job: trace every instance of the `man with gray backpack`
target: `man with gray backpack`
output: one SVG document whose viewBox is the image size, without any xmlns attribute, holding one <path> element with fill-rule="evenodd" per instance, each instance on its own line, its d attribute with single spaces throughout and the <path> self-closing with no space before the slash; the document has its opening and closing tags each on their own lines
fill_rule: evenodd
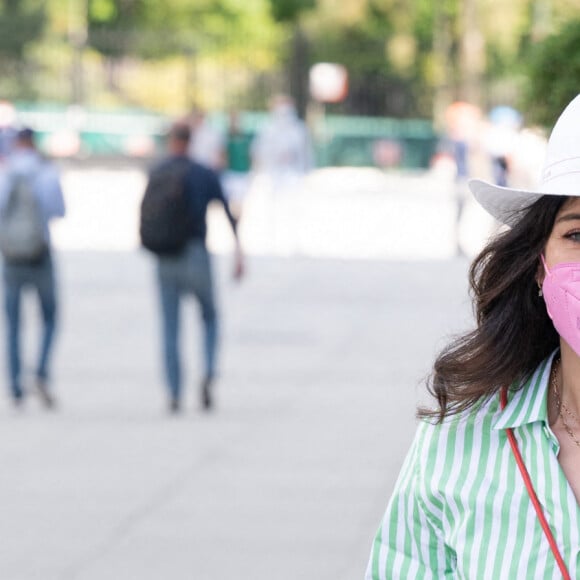
<svg viewBox="0 0 580 580">
<path fill-rule="evenodd" d="M 0 250 L 3 260 L 3 284 L 7 334 L 6 338 L 10 392 L 14 405 L 18 407 L 23 403 L 25 394 L 20 347 L 21 321 L 21 301 L 24 290 L 31 289 L 37 294 L 41 308 L 43 327 L 38 361 L 34 373 L 34 386 L 45 408 L 52 408 L 55 402 L 50 386 L 50 359 L 55 333 L 57 306 L 53 252 L 50 244 L 49 221 L 53 218 L 64 216 L 65 206 L 58 173 L 55 167 L 40 155 L 35 146 L 34 132 L 27 128 L 18 132 L 14 150 L 0 170 Z"/>
</svg>

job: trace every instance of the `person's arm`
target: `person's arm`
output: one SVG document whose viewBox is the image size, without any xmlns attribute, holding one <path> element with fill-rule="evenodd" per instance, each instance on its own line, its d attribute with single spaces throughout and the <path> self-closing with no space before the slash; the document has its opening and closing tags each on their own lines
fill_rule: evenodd
<svg viewBox="0 0 580 580">
<path fill-rule="evenodd" d="M 301 154 L 302 158 L 301 161 L 302 169 L 306 174 L 313 169 L 315 165 L 314 160 L 314 153 L 312 141 L 310 134 L 306 126 L 303 126 L 303 148 Z"/>
<path fill-rule="evenodd" d="M 46 166 L 42 171 L 39 177 L 39 185 L 41 192 L 41 199 L 45 215 L 49 219 L 65 216 L 65 205 L 63 193 L 58 172 L 53 166 Z"/>
<path fill-rule="evenodd" d="M 5 168 L 0 168 L 0 211 L 3 211 L 8 201 L 10 187 L 10 183 L 7 171 Z"/>
<path fill-rule="evenodd" d="M 232 212 L 224 193 L 220 182 L 216 174 L 212 170 L 211 175 L 211 187 L 212 191 L 211 195 L 212 199 L 219 201 L 222 204 L 233 233 L 235 246 L 234 251 L 234 278 L 238 280 L 242 278 L 244 274 L 244 259 L 238 233 L 238 223 Z"/>
<path fill-rule="evenodd" d="M 454 578 L 454 554 L 445 546 L 440 525 L 435 514 L 429 509 L 429 501 L 424 491 L 429 486 L 425 479 L 430 476 L 420 469 L 425 463 L 421 453 L 425 446 L 426 432 L 433 427 L 426 424 L 421 424 L 400 473 L 381 525 L 375 537 L 366 573 L 365 580 L 372 580 L 446 578 Z"/>
</svg>

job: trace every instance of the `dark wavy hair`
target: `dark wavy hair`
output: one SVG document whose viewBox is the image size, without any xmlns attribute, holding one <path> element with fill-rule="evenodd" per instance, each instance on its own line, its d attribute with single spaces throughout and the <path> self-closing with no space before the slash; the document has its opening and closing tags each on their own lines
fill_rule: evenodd
<svg viewBox="0 0 580 580">
<path fill-rule="evenodd" d="M 559 337 L 547 313 L 543 298 L 538 296 L 537 273 L 541 263 L 540 259 L 552 230 L 557 213 L 568 198 L 561 196 L 543 196 L 521 214 L 514 227 L 494 237 L 475 259 L 470 268 L 469 279 L 477 325 L 476 329 L 453 340 L 438 356 L 428 383 L 428 390 L 438 403 L 438 409 L 419 408 L 418 417 L 435 419 L 440 423 L 444 418 L 467 410 L 497 393 L 504 386 L 510 386 L 529 378 L 536 368 L 559 344 Z"/>
</svg>

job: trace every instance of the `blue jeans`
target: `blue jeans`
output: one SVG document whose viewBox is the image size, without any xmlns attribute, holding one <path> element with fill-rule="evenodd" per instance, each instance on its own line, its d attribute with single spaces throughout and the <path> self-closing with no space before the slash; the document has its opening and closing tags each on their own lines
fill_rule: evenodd
<svg viewBox="0 0 580 580">
<path fill-rule="evenodd" d="M 12 396 L 17 399 L 23 397 L 22 382 L 22 368 L 20 348 L 21 324 L 21 300 L 23 291 L 29 288 L 34 290 L 38 296 L 43 324 L 43 329 L 36 371 L 37 378 L 47 381 L 49 377 L 49 362 L 55 335 L 57 307 L 54 266 L 49 254 L 38 264 L 30 265 L 5 263 L 3 270 L 5 309 L 7 328 L 7 346 L 9 378 Z"/>
<path fill-rule="evenodd" d="M 218 318 L 215 303 L 210 257 L 203 241 L 191 241 L 181 255 L 173 257 L 159 257 L 157 272 L 163 333 L 163 357 L 168 388 L 171 397 L 177 400 L 181 397 L 182 381 L 182 368 L 179 347 L 180 313 L 181 298 L 188 295 L 194 295 L 199 305 L 203 323 L 203 333 L 205 377 L 213 377 L 215 373 L 216 356 L 218 337 Z"/>
</svg>

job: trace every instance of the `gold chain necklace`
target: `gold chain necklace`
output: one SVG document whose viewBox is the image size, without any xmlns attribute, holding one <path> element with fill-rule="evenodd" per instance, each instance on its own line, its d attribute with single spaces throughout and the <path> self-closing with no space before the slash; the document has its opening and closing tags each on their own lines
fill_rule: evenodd
<svg viewBox="0 0 580 580">
<path fill-rule="evenodd" d="M 560 363 L 560 358 L 554 364 L 552 372 L 552 386 L 554 393 L 555 400 L 559 415 L 562 421 L 565 430 L 577 446 L 580 447 L 580 441 L 565 419 L 563 411 L 576 422 L 579 423 L 577 416 L 565 405 L 561 399 L 557 379 L 557 370 Z"/>
</svg>

